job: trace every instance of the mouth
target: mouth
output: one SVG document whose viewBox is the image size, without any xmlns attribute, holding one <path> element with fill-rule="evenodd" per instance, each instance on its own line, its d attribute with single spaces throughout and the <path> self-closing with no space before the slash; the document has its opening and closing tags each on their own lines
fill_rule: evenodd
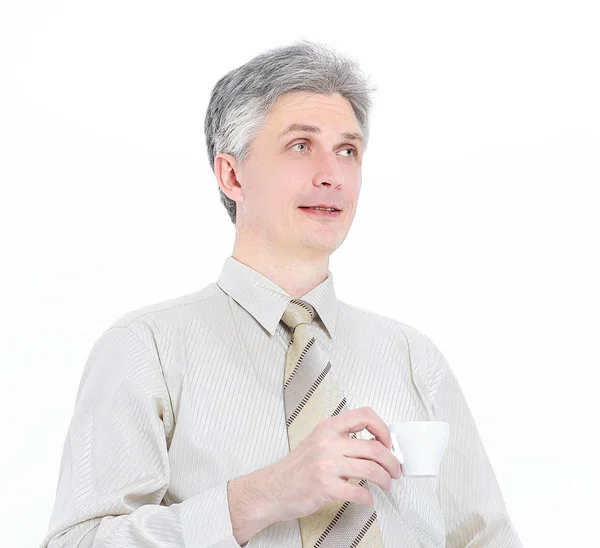
<svg viewBox="0 0 600 548">
<path fill-rule="evenodd" d="M 304 206 L 300 206 L 299 208 L 308 214 L 314 217 L 329 218 L 335 218 L 341 215 L 342 210 L 334 209 L 324 209 L 308 207 Z"/>
</svg>

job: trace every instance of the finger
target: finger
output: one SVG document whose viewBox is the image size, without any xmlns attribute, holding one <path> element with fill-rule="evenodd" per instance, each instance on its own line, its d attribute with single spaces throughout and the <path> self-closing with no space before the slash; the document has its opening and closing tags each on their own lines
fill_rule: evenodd
<svg viewBox="0 0 600 548">
<path fill-rule="evenodd" d="M 395 478 L 400 478 L 402 471 L 401 466 L 398 460 L 389 449 L 379 442 L 374 437 L 370 440 L 350 439 L 342 445 L 342 454 L 347 457 L 352 458 L 356 458 L 367 459 L 375 461 L 387 471 L 389 475 Z"/>
<path fill-rule="evenodd" d="M 358 432 L 366 428 L 371 434 L 375 436 L 375 439 L 391 450 L 392 445 L 389 428 L 383 419 L 370 407 L 367 406 L 344 412 L 336 416 L 326 419 L 335 432 L 341 434 L 346 434 L 354 432 Z"/>
<path fill-rule="evenodd" d="M 336 482 L 332 489 L 332 495 L 338 500 L 343 501 L 347 501 L 366 506 L 372 506 L 374 503 L 374 497 L 367 487 L 364 487 L 347 482 Z"/>
<path fill-rule="evenodd" d="M 375 461 L 367 459 L 343 457 L 337 464 L 338 474 L 348 478 L 365 479 L 377 485 L 383 490 L 390 491 L 392 484 L 392 478 L 388 472 L 380 464 Z"/>
</svg>

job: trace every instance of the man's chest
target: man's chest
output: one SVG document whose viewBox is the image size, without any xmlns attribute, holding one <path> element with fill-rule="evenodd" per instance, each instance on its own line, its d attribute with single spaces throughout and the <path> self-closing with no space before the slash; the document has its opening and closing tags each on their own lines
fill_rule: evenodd
<svg viewBox="0 0 600 548">
<path fill-rule="evenodd" d="M 223 479 L 249 473 L 275 462 L 289 453 L 285 416 L 283 380 L 286 352 L 291 337 L 284 329 L 279 328 L 272 336 L 250 329 L 242 330 L 227 338 L 209 329 L 188 341 L 186 349 L 172 349 L 171 354 L 187 362 L 178 366 L 185 374 L 171 380 L 170 393 L 177 394 L 175 409 L 175 429 L 169 449 L 171 466 L 174 477 L 184 478 L 191 472 L 197 480 L 181 482 L 186 488 L 196 492 L 208 488 Z M 330 373 L 346 395 L 347 410 L 369 405 L 386 423 L 427 419 L 425 408 L 414 386 L 408 353 L 400 341 L 381 341 L 352 338 L 332 341 L 324 331 L 315 331 L 318 343 L 331 363 Z M 358 438 L 371 438 L 371 434 L 365 430 L 357 433 Z"/>
<path fill-rule="evenodd" d="M 171 354 L 185 357 L 185 375 L 168 390 L 177 396 L 174 434 L 169 448 L 170 484 L 165 499 L 169 504 L 185 500 L 211 488 L 217 484 L 259 470 L 280 460 L 290 453 L 286 427 L 283 384 L 286 351 L 290 339 L 285 331 L 277 332 L 270 338 L 251 332 L 227 339 L 208 330 L 184 350 L 172 349 Z M 387 423 L 415 420 L 427 420 L 427 413 L 413 382 L 409 356 L 404 346 L 393 341 L 347 341 L 343 344 L 334 344 L 321 332 L 318 341 L 331 363 L 331 372 L 346 396 L 348 410 L 369 405 Z M 394 482 L 391 492 L 383 492 L 373 485 L 376 506 L 389 530 L 388 536 L 407 535 L 406 546 L 418 546 L 417 538 L 431 538 L 425 546 L 442 546 L 443 540 L 441 515 L 435 490 L 435 482 L 431 479 L 401 478 Z M 260 547 L 280 546 L 280 538 L 286 538 L 289 545 L 300 545 L 298 524 L 294 522 L 281 522 L 260 532 Z M 367 430 L 357 432 L 357 438 L 366 439 L 373 437 Z"/>
</svg>

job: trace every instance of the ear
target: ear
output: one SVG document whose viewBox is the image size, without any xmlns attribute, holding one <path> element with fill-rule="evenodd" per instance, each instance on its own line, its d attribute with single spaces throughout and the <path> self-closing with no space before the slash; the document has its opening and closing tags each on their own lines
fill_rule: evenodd
<svg viewBox="0 0 600 548">
<path fill-rule="evenodd" d="M 243 201 L 243 196 L 242 189 L 235 170 L 237 169 L 237 160 L 231 155 L 222 153 L 215 156 L 214 170 L 218 183 L 223 192 L 232 200 L 236 202 Z"/>
</svg>

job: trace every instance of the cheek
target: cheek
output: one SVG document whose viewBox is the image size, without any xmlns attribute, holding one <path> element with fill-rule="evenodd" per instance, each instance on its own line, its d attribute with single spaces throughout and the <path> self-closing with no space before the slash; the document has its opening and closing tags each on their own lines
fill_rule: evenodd
<svg viewBox="0 0 600 548">
<path fill-rule="evenodd" d="M 306 198 L 307 194 L 311 195 L 310 188 L 308 191 L 306 180 L 311 181 L 295 171 L 289 169 L 282 170 L 277 173 L 272 174 L 265 186 L 268 192 L 267 200 L 277 210 L 288 216 L 291 209 L 300 204 L 303 197 Z"/>
<path fill-rule="evenodd" d="M 269 223 L 276 226 L 281 226 L 286 223 L 290 216 L 290 205 L 294 203 L 295 195 L 291 195 L 287 186 L 284 180 L 272 179 L 263 179 L 259 189 L 257 189 L 257 198 L 254 206 L 259 209 L 258 215 Z"/>
</svg>

